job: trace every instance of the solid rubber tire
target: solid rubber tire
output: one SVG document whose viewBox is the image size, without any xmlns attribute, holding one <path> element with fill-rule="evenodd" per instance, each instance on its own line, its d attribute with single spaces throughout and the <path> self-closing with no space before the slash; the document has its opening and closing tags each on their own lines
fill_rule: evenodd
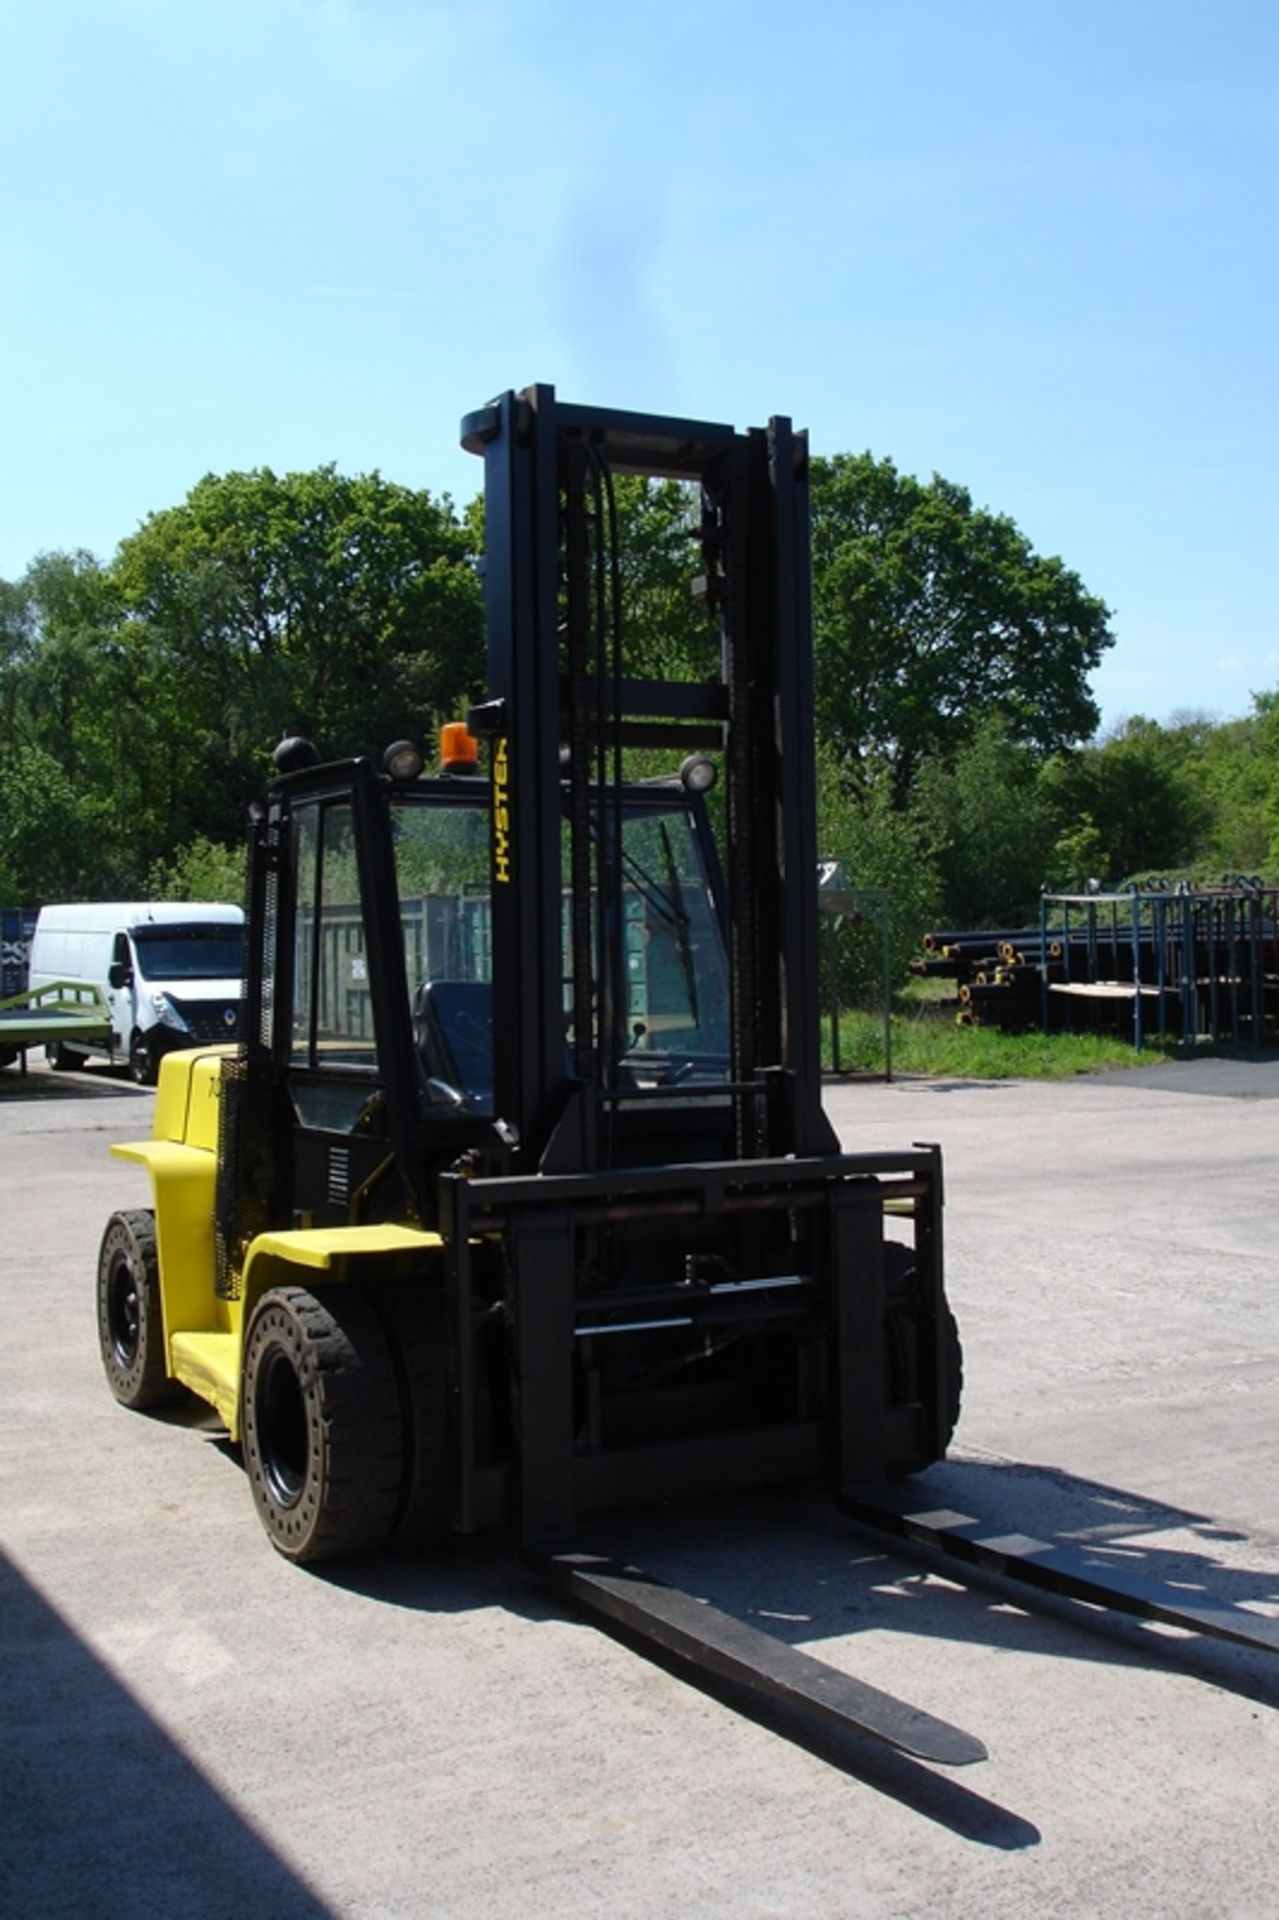
<svg viewBox="0 0 1279 1920">
<path fill-rule="evenodd" d="M 894 1353 L 894 1346 L 900 1343 L 903 1332 L 913 1337 L 915 1330 L 903 1317 L 915 1291 L 917 1263 L 914 1249 L 900 1242 L 884 1242 L 885 1324 L 885 1366 L 887 1383 L 892 1384 L 895 1359 L 899 1374 L 902 1368 L 902 1358 Z M 906 1460 L 890 1462 L 888 1472 L 894 1478 L 922 1471 L 944 1457 L 959 1420 L 963 1381 L 962 1347 L 955 1315 L 943 1300 L 946 1395 L 943 1430 L 937 1450 Z"/>
<path fill-rule="evenodd" d="M 449 1533 L 449 1474 L 448 1429 L 449 1386 L 444 1301 L 441 1287 L 427 1280 L 392 1284 L 377 1295 L 394 1346 L 402 1394 L 405 1447 L 405 1473 L 401 1509 L 391 1540 L 394 1547 L 409 1549 L 429 1546 Z"/>
<path fill-rule="evenodd" d="M 265 1293 L 252 1316 L 245 1345 L 242 1400 L 244 1457 L 255 1505 L 273 1546 L 300 1565 L 376 1549 L 386 1543 L 398 1516 L 403 1478 L 403 1424 L 398 1386 L 386 1336 L 372 1306 L 355 1287 L 337 1286 L 314 1292 L 290 1284 Z"/>
<path fill-rule="evenodd" d="M 97 1318 L 100 1352 L 107 1379 L 116 1400 L 132 1410 L 143 1411 L 179 1401 L 183 1392 L 166 1371 L 154 1214 L 148 1209 L 114 1213 L 107 1223 L 99 1253 L 97 1284 Z"/>
</svg>

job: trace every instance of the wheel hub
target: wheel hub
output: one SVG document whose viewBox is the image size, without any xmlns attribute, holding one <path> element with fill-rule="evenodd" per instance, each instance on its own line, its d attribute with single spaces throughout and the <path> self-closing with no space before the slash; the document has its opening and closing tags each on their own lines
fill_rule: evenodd
<svg viewBox="0 0 1279 1920">
<path fill-rule="evenodd" d="M 119 1365 L 126 1370 L 136 1361 L 139 1347 L 141 1316 L 137 1286 L 131 1263 L 126 1259 L 121 1259 L 112 1271 L 108 1289 L 108 1322 L 112 1348 Z"/>
<path fill-rule="evenodd" d="M 296 1506 L 306 1483 L 309 1455 L 308 1422 L 301 1384 L 290 1356 L 277 1349 L 268 1356 L 259 1372 L 255 1392 L 255 1420 L 259 1452 L 271 1496 L 283 1508 Z"/>
</svg>

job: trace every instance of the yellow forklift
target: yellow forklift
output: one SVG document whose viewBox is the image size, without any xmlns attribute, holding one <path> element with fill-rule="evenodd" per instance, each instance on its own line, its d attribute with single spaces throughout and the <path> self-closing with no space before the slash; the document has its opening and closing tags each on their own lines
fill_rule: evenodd
<svg viewBox="0 0 1279 1920">
<path fill-rule="evenodd" d="M 691 1674 L 954 1764 L 981 1757 L 981 1742 L 586 1548 L 580 1526 L 593 1510 L 808 1478 L 879 1526 L 918 1524 L 910 1504 L 867 1493 L 942 1458 L 958 1417 L 961 1356 L 942 1281 L 942 1180 L 935 1147 L 844 1154 L 821 1107 L 807 440 L 782 418 L 757 431 L 567 405 L 546 385 L 508 394 L 463 420 L 463 443 L 485 459 L 487 691 L 465 724 L 447 728 L 437 771 L 404 741 L 375 758 L 325 763 L 305 739 L 282 742 L 274 780 L 251 819 L 241 1044 L 168 1056 L 162 1067 L 152 1139 L 114 1150 L 150 1169 L 155 1211 L 115 1214 L 101 1245 L 97 1313 L 104 1366 L 116 1398 L 138 1410 L 193 1392 L 213 1406 L 242 1451 L 252 1497 L 273 1546 L 298 1563 L 511 1524 L 527 1557 L 564 1593 Z M 719 623 L 721 667 L 703 680 L 635 678 L 630 669 L 615 475 L 675 478 L 690 489 L 688 574 Z M 631 777 L 638 748 L 668 756 L 669 777 Z"/>
</svg>

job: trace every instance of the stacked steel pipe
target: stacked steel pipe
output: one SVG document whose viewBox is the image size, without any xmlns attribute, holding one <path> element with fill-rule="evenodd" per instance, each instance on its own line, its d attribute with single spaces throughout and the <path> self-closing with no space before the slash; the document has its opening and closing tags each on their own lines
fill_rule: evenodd
<svg viewBox="0 0 1279 1920">
<path fill-rule="evenodd" d="M 1101 893 L 1043 895 L 1039 927 L 937 931 L 924 936 L 924 953 L 912 969 L 922 975 L 956 980 L 959 1023 L 1007 1030 L 1112 1032 L 1140 1046 L 1153 1035 L 1182 1042 L 1258 1046 L 1279 1041 L 1279 889 L 1241 878 L 1212 888 L 1164 887 Z"/>
<path fill-rule="evenodd" d="M 1041 967 L 1044 951 L 1039 928 L 1026 926 L 995 929 L 968 930 L 950 929 L 924 934 L 924 955 L 912 963 L 912 971 L 924 977 L 955 980 L 958 1005 L 956 1019 L 960 1025 L 990 1025 L 1006 1031 L 1027 1031 L 1038 1027 L 1041 1019 Z M 1061 953 L 1053 940 L 1047 942 L 1047 964 L 1056 966 Z"/>
</svg>

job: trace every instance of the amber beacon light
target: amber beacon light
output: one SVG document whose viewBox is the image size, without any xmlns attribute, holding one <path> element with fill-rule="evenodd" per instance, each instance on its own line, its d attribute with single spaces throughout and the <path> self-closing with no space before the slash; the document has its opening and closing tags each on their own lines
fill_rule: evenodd
<svg viewBox="0 0 1279 1920">
<path fill-rule="evenodd" d="M 442 771 L 447 774 L 476 774 L 478 770 L 478 743 L 471 734 L 465 722 L 444 723 L 440 733 L 440 759 Z"/>
</svg>

